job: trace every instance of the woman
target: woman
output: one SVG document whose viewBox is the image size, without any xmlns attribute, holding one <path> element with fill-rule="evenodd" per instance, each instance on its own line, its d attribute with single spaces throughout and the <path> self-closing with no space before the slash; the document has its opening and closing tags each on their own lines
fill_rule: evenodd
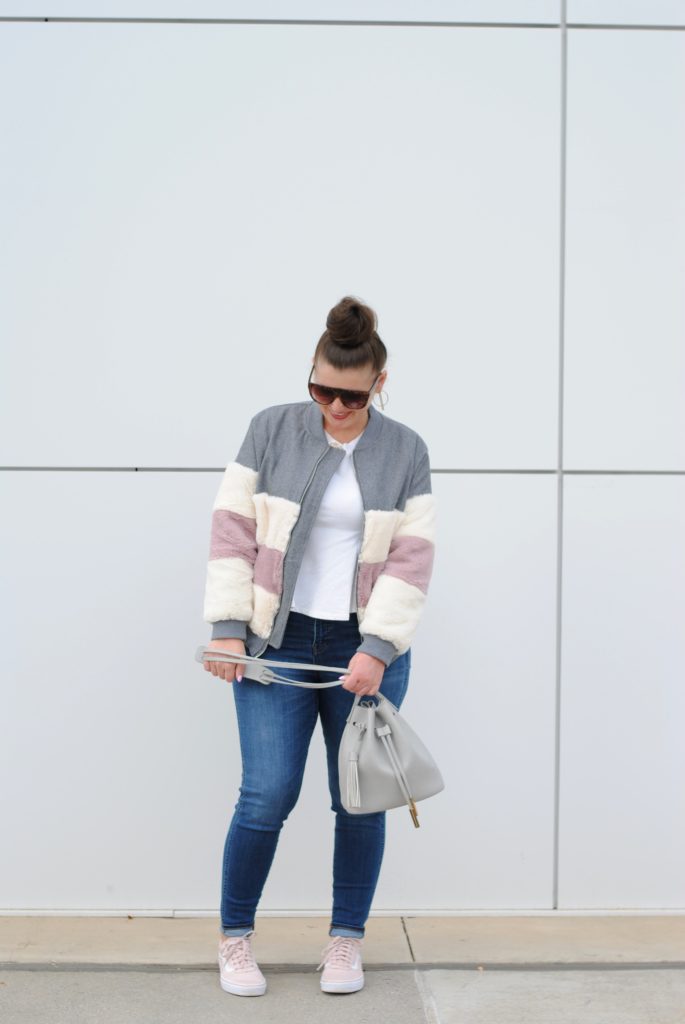
<svg viewBox="0 0 685 1024">
<path fill-rule="evenodd" d="M 372 698 L 379 690 L 399 708 L 408 688 L 411 640 L 422 612 L 433 563 L 434 511 L 427 446 L 415 431 L 382 415 L 371 403 L 377 393 L 381 402 L 387 351 L 377 332 L 375 311 L 348 295 L 331 310 L 313 356 L 308 385 L 312 401 L 271 406 L 255 414 L 235 461 L 227 465 L 214 505 L 204 610 L 204 620 L 212 624 L 212 649 L 283 661 L 348 666 L 340 686 L 317 690 L 242 679 L 243 665 L 207 660 L 204 668 L 233 685 L 242 757 L 241 793 L 225 840 L 221 898 L 220 979 L 223 990 L 239 995 L 262 995 L 267 985 L 250 949 L 257 907 L 272 862 L 282 825 L 298 799 L 311 735 L 320 715 L 327 753 L 329 787 L 335 819 L 332 919 L 322 961 L 321 989 L 326 992 L 353 992 L 363 987 L 361 946 L 383 856 L 386 813 L 348 814 L 341 805 L 337 761 L 339 741 L 356 693 Z M 289 677 L 310 682 L 330 682 L 332 673 L 297 670 Z"/>
</svg>

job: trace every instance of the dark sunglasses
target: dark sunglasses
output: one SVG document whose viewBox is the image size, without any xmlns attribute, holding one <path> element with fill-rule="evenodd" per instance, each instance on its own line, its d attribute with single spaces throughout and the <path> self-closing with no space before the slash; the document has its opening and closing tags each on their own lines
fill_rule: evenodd
<svg viewBox="0 0 685 1024">
<path fill-rule="evenodd" d="M 314 367 L 312 367 L 308 381 L 308 388 L 311 398 L 319 404 L 330 405 L 338 396 L 347 409 L 361 409 L 365 407 L 375 385 L 381 374 L 379 373 L 373 382 L 371 387 L 368 391 L 354 390 L 330 387 L 310 382 Z"/>
</svg>

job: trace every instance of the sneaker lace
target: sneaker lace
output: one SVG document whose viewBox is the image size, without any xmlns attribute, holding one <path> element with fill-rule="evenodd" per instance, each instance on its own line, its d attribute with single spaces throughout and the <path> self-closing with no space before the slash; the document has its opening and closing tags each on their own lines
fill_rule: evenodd
<svg viewBox="0 0 685 1024">
<path fill-rule="evenodd" d="M 235 937 L 226 937 L 222 942 L 222 952 L 226 959 L 230 961 L 239 970 L 257 967 L 251 945 L 249 935 Z"/>
<path fill-rule="evenodd" d="M 334 936 L 323 951 L 323 958 L 317 969 L 318 970 L 328 964 L 333 967 L 350 968 L 355 958 L 361 943 L 361 939 L 345 936 Z"/>
</svg>

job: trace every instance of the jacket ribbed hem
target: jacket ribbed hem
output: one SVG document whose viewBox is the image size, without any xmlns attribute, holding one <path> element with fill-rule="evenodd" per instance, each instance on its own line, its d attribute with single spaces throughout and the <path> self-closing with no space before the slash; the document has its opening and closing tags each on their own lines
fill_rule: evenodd
<svg viewBox="0 0 685 1024">
<path fill-rule="evenodd" d="M 358 648 L 356 653 L 364 653 L 377 658 L 384 662 L 387 668 L 399 655 L 397 648 L 390 642 L 372 635 L 362 635 L 362 642 Z"/>
<path fill-rule="evenodd" d="M 221 620 L 212 624 L 211 639 L 224 639 L 228 638 L 235 639 L 239 639 L 245 641 L 247 636 L 247 622 L 239 620 Z"/>
</svg>

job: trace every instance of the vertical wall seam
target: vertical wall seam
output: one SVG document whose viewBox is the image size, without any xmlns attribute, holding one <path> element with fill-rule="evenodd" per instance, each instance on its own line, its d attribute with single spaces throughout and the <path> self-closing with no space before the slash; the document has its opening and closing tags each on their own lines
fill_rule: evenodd
<svg viewBox="0 0 685 1024">
<path fill-rule="evenodd" d="M 555 736 L 553 858 L 552 909 L 559 910 L 559 833 L 560 809 L 561 690 L 562 600 L 564 461 L 563 449 L 564 403 L 565 280 L 566 218 L 567 104 L 567 41 L 566 0 L 560 0 L 560 39 L 561 61 L 560 88 L 560 173 L 559 268 L 559 326 L 558 371 L 558 439 L 557 462 L 557 513 L 555 657 Z"/>
</svg>

